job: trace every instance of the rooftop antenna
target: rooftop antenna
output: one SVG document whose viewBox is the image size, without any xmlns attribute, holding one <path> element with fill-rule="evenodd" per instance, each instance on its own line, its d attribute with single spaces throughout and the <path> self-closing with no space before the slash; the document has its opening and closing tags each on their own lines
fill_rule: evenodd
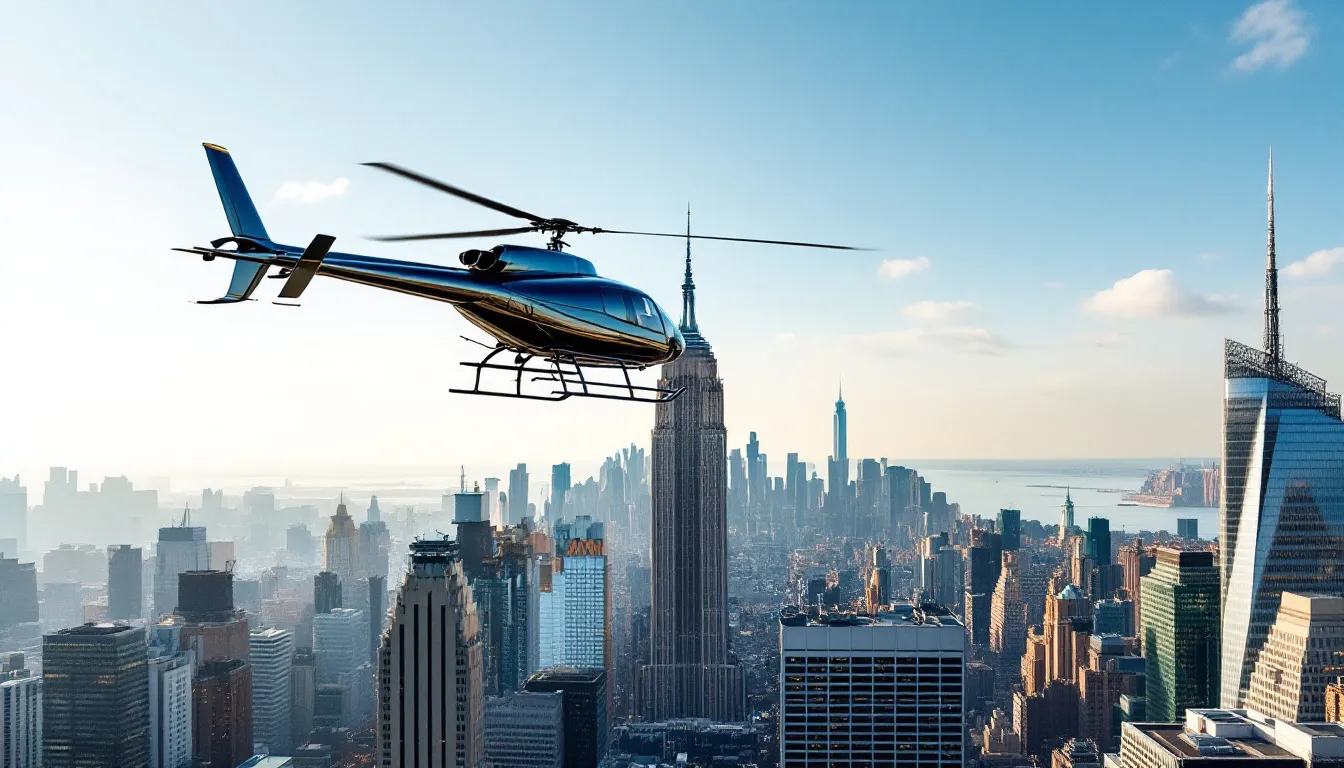
<svg viewBox="0 0 1344 768">
<path fill-rule="evenodd" d="M 189 527 L 190 523 L 190 509 L 189 504 L 185 504 L 182 520 L 180 527 Z"/>
<path fill-rule="evenodd" d="M 1267 252 L 1267 265 L 1265 291 L 1265 311 L 1264 346 L 1271 370 L 1276 375 L 1279 371 L 1282 360 L 1282 344 L 1279 323 L 1279 311 L 1275 241 L 1274 202 L 1273 185 L 1272 147 L 1269 154 L 1267 195 L 1268 203 Z"/>
<path fill-rule="evenodd" d="M 466 491 L 465 466 L 460 464 L 460 491 L 465 493 Z"/>
</svg>

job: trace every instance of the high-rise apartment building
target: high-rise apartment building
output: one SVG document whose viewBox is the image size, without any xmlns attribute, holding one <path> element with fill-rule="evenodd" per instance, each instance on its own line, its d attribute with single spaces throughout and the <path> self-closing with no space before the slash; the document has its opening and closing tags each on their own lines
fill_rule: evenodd
<svg viewBox="0 0 1344 768">
<path fill-rule="evenodd" d="M 547 634 L 559 641 L 560 653 L 551 659 L 554 665 L 603 668 L 612 675 L 610 586 L 603 524 L 594 522 L 586 516 L 581 516 L 574 521 L 557 523 L 554 529 L 555 554 L 552 560 L 552 594 L 560 597 L 551 601 L 546 612 L 541 618 L 542 624 L 549 625 Z"/>
<path fill-rule="evenodd" d="M 43 749 L 42 740 L 42 679 L 26 669 L 22 671 L 12 670 L 8 679 L 0 677 L 0 768 L 40 768 Z"/>
<path fill-rule="evenodd" d="M 296 748 L 308 742 L 308 738 L 314 726 L 317 683 L 316 657 L 310 648 L 296 648 L 291 667 L 291 700 L 292 742 Z"/>
<path fill-rule="evenodd" d="M 517 467 L 509 471 L 508 510 L 507 524 L 512 525 L 518 524 L 529 517 L 528 509 L 529 505 L 529 476 L 525 463 L 519 463 Z"/>
<path fill-rule="evenodd" d="M 1177 721 L 1186 709 L 1211 706 L 1218 699 L 1219 681 L 1218 652 L 1219 648 L 1218 627 L 1219 604 L 1218 571 L 1211 552 L 1158 547 L 1155 566 L 1149 574 L 1141 579 L 1142 602 L 1140 628 L 1146 665 L 1146 712 L 1149 719 L 1156 721 Z"/>
<path fill-rule="evenodd" d="M 1023 550 L 1004 550 L 1002 554 L 1002 567 L 993 595 L 991 609 L 989 644 L 999 663 L 996 685 L 1000 691 L 1006 691 L 1016 677 L 1020 668 L 1020 661 L 1026 650 L 1027 632 L 1027 610 L 1022 591 L 1022 581 L 1031 566 L 1029 553 Z"/>
<path fill-rule="evenodd" d="M 638 695 L 644 717 L 655 720 L 683 717 L 704 717 L 721 721 L 741 721 L 746 713 L 742 670 L 729 655 L 727 600 L 726 446 L 723 407 L 723 388 L 712 349 L 699 331 L 695 316 L 695 303 L 688 238 L 681 329 L 687 348 L 679 359 L 663 367 L 659 388 L 684 391 L 676 399 L 656 404 L 652 442 L 652 596 L 650 664 L 641 670 Z"/>
<path fill-rule="evenodd" d="M 204 570 L 210 567 L 205 527 L 187 525 L 188 520 L 184 517 L 184 525 L 160 528 L 155 556 L 154 593 L 153 617 L 157 617 L 175 610 L 178 604 L 179 575 L 188 571 Z"/>
<path fill-rule="evenodd" d="M 265 745 L 270 754 L 285 755 L 293 753 L 291 707 L 292 684 L 291 675 L 294 647 L 293 633 L 285 629 L 270 628 L 250 632 L 250 661 L 252 668 L 253 741 Z"/>
<path fill-rule="evenodd" d="M 456 544 L 447 540 L 419 540 L 411 543 L 410 568 L 398 592 L 389 628 L 382 636 L 378 669 L 379 709 L 377 736 L 380 765 L 386 768 L 478 768 L 484 757 L 483 732 L 483 662 L 476 606 L 457 557 Z"/>
<path fill-rule="evenodd" d="M 1299 723 L 1321 722 L 1325 720 L 1325 687 L 1344 675 L 1344 595 L 1301 595 L 1284 591 L 1276 620 L 1259 655 L 1252 675 L 1247 707 L 1276 719 Z"/>
<path fill-rule="evenodd" d="M 502 696 L 486 698 L 484 713 L 484 740 L 486 760 L 492 765 L 514 768 L 565 768 L 564 737 L 564 694 L 560 692 L 508 692 Z"/>
<path fill-rule="evenodd" d="M 129 620 L 142 618 L 144 614 L 143 610 L 142 591 L 143 578 L 141 560 L 141 549 L 126 545 L 118 545 L 108 547 L 108 618 L 114 620 Z"/>
<path fill-rule="evenodd" d="M 327 613 L 314 615 L 314 638 L 313 649 L 317 659 L 318 683 L 353 684 L 355 672 L 367 659 L 366 643 L 368 635 L 365 613 L 361 610 L 352 608 L 337 608 Z"/>
<path fill-rule="evenodd" d="M 149 694 L 146 630 L 113 624 L 87 624 L 46 635 L 43 639 L 43 684 L 42 699 L 43 767 L 48 768 L 73 768 L 87 766 L 145 766 L 149 764 L 148 702 Z"/>
<path fill-rule="evenodd" d="M 360 547 L 359 533 L 343 499 L 342 499 L 330 521 L 324 540 L 324 571 L 336 573 L 342 584 L 353 587 L 364 574 L 359 563 Z"/>
<path fill-rule="evenodd" d="M 565 767 L 570 768 L 596 768 L 606 754 L 610 731 L 608 704 L 610 700 L 609 679 L 605 671 L 600 668 L 588 668 L 563 666 L 543 670 L 529 678 L 524 687 L 527 692 L 563 692 L 564 698 Z"/>
<path fill-rule="evenodd" d="M 936 606 L 915 607 L 907 605 L 872 618 L 834 614 L 817 618 L 787 610 L 780 618 L 780 766 L 880 765 L 895 766 L 964 766 L 965 712 L 964 694 L 965 628 L 952 614 Z"/>
<path fill-rule="evenodd" d="M 1222 706 L 1241 707 L 1245 702 L 1255 664 L 1277 614 L 1282 592 L 1344 594 L 1344 569 L 1337 567 L 1344 554 L 1344 538 L 1339 532 L 1344 523 L 1344 433 L 1339 396 L 1328 392 L 1324 380 L 1284 360 L 1280 333 L 1274 229 L 1272 161 L 1269 176 L 1265 327 L 1263 352 L 1229 340 L 1225 344 L 1225 383 L 1220 534 L 1222 602 Z"/>
</svg>

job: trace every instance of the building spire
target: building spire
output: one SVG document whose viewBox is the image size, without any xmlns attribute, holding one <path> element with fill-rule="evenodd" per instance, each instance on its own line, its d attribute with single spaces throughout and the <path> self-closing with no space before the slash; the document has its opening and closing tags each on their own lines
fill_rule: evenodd
<svg viewBox="0 0 1344 768">
<path fill-rule="evenodd" d="M 694 285 L 692 277 L 691 258 L 690 211 L 690 207 L 688 202 L 687 215 L 685 276 L 682 287 L 683 293 L 683 314 L 680 326 L 683 333 L 699 333 L 695 315 L 695 308 Z"/>
<path fill-rule="evenodd" d="M 843 381 L 841 376 L 838 381 L 839 384 L 838 389 L 838 399 L 837 404 L 843 404 Z"/>
<path fill-rule="evenodd" d="M 1267 266 L 1265 290 L 1265 309 L 1264 350 L 1269 359 L 1269 366 L 1276 373 L 1283 358 L 1281 337 L 1279 325 L 1279 311 L 1275 241 L 1272 149 L 1269 156 L 1267 196 L 1268 202 L 1267 253 Z"/>
</svg>

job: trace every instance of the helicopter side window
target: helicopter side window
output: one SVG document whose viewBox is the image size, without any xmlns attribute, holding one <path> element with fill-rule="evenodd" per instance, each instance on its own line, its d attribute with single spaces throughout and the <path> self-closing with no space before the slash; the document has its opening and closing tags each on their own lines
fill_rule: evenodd
<svg viewBox="0 0 1344 768">
<path fill-rule="evenodd" d="M 641 326 L 659 333 L 664 332 L 656 307 L 650 299 L 642 295 L 632 294 L 630 297 L 636 321 Z"/>
<path fill-rule="evenodd" d="M 601 292 L 605 312 L 615 318 L 628 322 L 632 321 L 625 295 L 622 292 L 606 289 Z"/>
</svg>

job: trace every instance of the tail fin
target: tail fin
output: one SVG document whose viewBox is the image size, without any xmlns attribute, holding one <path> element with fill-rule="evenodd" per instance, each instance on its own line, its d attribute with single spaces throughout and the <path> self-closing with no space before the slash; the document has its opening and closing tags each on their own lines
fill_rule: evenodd
<svg viewBox="0 0 1344 768">
<path fill-rule="evenodd" d="M 269 242 L 269 237 L 228 149 L 207 142 L 204 146 L 224 209 L 233 235 Z M 200 303 L 235 303 L 247 300 L 265 276 L 267 264 L 238 260 L 235 264 L 228 291 L 223 298 Z"/>
<path fill-rule="evenodd" d="M 264 240 L 270 239 L 229 151 L 215 144 L 205 143 L 204 145 L 221 200 L 233 234 Z"/>
</svg>

